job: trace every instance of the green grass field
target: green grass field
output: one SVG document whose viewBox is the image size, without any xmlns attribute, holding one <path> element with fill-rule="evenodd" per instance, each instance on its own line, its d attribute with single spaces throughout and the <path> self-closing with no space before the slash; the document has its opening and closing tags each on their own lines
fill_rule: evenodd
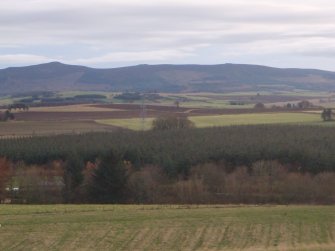
<svg viewBox="0 0 335 251">
<path fill-rule="evenodd" d="M 335 206 L 153 206 L 87 205 L 57 205 L 37 206 L 15 205 L 1 205 L 0 216 L 0 250 L 145 250 L 335 250 Z"/>
<path fill-rule="evenodd" d="M 195 123 L 195 126 L 200 128 L 205 127 L 223 126 L 240 125 L 246 125 L 269 124 L 310 124 L 323 125 L 319 114 L 307 113 L 250 113 L 248 114 L 220 115 L 214 116 L 201 116 L 189 117 L 189 119 Z M 97 120 L 98 123 L 126 128 L 133 130 L 140 130 L 143 128 L 142 124 L 142 120 L 139 118 L 132 118 L 130 119 L 117 119 Z M 146 130 L 150 129 L 152 124 L 153 118 L 147 118 L 144 123 L 144 127 Z M 328 126 L 335 125 L 334 123 L 326 123 Z"/>
</svg>

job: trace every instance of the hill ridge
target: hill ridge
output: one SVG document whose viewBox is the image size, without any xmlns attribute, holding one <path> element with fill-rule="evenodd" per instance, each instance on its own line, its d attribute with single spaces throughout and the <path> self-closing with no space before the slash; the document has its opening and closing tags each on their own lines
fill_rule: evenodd
<svg viewBox="0 0 335 251">
<path fill-rule="evenodd" d="M 155 65 L 145 64 L 112 68 L 94 68 L 77 65 L 71 65 L 58 62 L 50 62 L 42 64 L 19 67 L 11 67 L 0 70 L 0 93 L 10 93 L 30 91 L 68 91 L 72 90 L 117 91 L 136 91 L 181 92 L 204 92 L 253 91 L 271 90 L 284 91 L 298 89 L 320 91 L 335 91 L 335 72 L 315 69 L 284 68 L 247 64 L 234 64 L 230 63 L 210 65 L 192 64 L 159 64 Z"/>
</svg>

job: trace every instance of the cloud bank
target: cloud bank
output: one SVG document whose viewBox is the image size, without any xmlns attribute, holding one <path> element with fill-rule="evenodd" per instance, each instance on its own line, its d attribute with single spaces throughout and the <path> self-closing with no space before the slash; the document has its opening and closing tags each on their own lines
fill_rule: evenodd
<svg viewBox="0 0 335 251">
<path fill-rule="evenodd" d="M 182 64 L 186 63 L 211 64 L 231 62 L 269 65 L 281 67 L 293 67 L 316 68 L 335 70 L 335 2 L 328 0 L 244 0 L 210 0 L 206 1 L 194 0 L 177 1 L 173 0 L 66 0 L 1 0 L 0 8 L 0 68 L 4 67 L 40 63 L 57 60 L 67 63 L 101 67 L 112 67 L 143 63 L 169 63 Z"/>
</svg>

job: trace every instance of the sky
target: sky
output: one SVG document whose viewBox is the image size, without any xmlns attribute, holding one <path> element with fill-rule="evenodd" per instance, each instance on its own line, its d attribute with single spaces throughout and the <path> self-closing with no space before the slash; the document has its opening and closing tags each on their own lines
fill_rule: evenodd
<svg viewBox="0 0 335 251">
<path fill-rule="evenodd" d="M 0 68 L 37 64 L 54 61 L 100 68 L 107 68 L 141 64 L 215 64 L 232 63 L 255 64 L 286 68 L 315 68 L 335 71 L 335 0 L 156 0 L 0 0 Z"/>
</svg>

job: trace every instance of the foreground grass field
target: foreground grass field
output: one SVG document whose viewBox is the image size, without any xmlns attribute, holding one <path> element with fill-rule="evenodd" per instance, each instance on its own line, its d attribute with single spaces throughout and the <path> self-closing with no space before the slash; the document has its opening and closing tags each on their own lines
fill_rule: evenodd
<svg viewBox="0 0 335 251">
<path fill-rule="evenodd" d="M 335 206 L 225 206 L 131 206 L 109 205 L 57 205 L 39 206 L 1 205 L 0 216 L 0 250 L 335 250 Z"/>
<path fill-rule="evenodd" d="M 272 124 L 321 124 L 320 114 L 316 113 L 268 113 L 240 114 L 226 115 L 204 116 L 200 116 L 188 117 L 198 128 L 220 126 L 243 125 Z M 97 120 L 98 123 L 106 125 L 111 125 L 119 127 L 127 128 L 133 130 L 141 130 L 143 127 L 143 121 L 139 118 L 132 118 L 130 119 L 117 119 Z M 144 127 L 146 129 L 150 129 L 152 124 L 153 118 L 148 118 L 145 120 Z M 331 125 L 334 123 L 329 123 L 326 125 Z"/>
</svg>

